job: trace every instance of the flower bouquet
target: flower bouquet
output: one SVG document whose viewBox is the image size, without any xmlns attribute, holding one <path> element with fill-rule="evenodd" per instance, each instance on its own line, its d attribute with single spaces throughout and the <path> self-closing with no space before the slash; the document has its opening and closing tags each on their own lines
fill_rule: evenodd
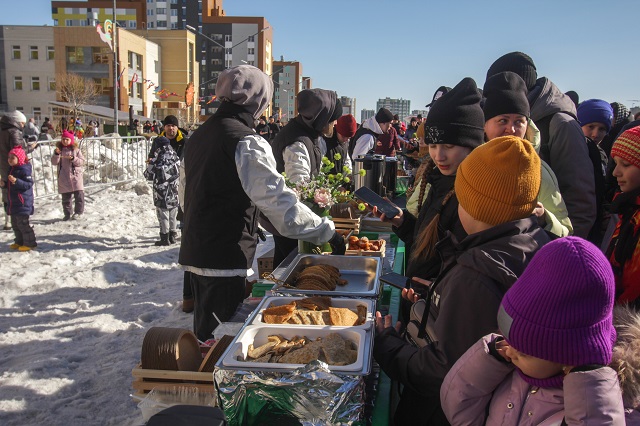
<svg viewBox="0 0 640 426">
<path fill-rule="evenodd" d="M 322 217 L 326 217 L 330 216 L 330 210 L 332 206 L 342 203 L 356 203 L 353 193 L 345 188 L 350 188 L 351 181 L 349 168 L 345 166 L 341 172 L 335 173 L 330 173 L 335 167 L 335 163 L 323 156 L 321 168 L 318 174 L 309 180 L 295 183 L 290 181 L 283 171 L 286 185 L 295 191 L 301 202 L 308 206 L 313 212 Z M 299 252 L 306 253 L 316 253 L 326 251 L 331 251 L 330 247 L 316 247 L 315 245 L 299 240 Z M 366 207 L 363 203 L 357 203 L 357 210 L 364 211 Z M 340 154 L 335 154 L 334 160 L 341 160 Z M 359 171 L 364 174 L 365 170 Z"/>
<path fill-rule="evenodd" d="M 298 194 L 299 199 L 313 211 L 320 216 L 329 216 L 330 208 L 334 205 L 340 203 L 347 203 L 355 200 L 352 192 L 347 190 L 350 185 L 351 180 L 349 175 L 350 171 L 348 167 L 344 166 L 342 172 L 333 174 L 329 173 L 336 165 L 326 157 L 323 157 L 321 168 L 318 174 L 307 181 L 295 183 L 291 182 L 283 172 L 286 184 Z M 357 207 L 360 211 L 364 211 L 366 206 L 360 202 Z M 334 160 L 340 160 L 340 154 L 335 154 Z M 366 173 L 366 170 L 361 170 L 360 173 Z"/>
</svg>

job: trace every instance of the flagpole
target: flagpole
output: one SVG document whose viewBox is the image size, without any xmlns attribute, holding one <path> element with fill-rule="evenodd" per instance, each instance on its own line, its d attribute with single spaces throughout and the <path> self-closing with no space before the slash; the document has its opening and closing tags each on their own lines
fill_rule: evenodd
<svg viewBox="0 0 640 426">
<path fill-rule="evenodd" d="M 113 24 L 112 28 L 113 38 L 114 60 L 114 129 L 114 133 L 117 133 L 119 136 L 118 117 L 118 110 L 119 106 L 118 97 L 118 65 L 117 42 L 117 31 L 116 8 L 116 0 L 113 0 Z"/>
</svg>

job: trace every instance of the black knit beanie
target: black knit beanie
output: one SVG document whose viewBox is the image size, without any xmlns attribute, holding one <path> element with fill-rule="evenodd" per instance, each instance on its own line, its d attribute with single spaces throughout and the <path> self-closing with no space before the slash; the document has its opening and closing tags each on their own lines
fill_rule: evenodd
<svg viewBox="0 0 640 426">
<path fill-rule="evenodd" d="M 570 91 L 568 91 L 564 94 L 567 95 L 569 97 L 574 104 L 576 108 L 576 110 L 579 104 L 580 104 L 579 95 L 578 93 L 572 90 Z"/>
<path fill-rule="evenodd" d="M 483 93 L 485 100 L 483 108 L 485 121 L 501 114 L 519 114 L 528 117 L 530 116 L 530 108 L 527 96 L 527 89 L 524 82 L 520 76 L 515 73 L 506 71 L 489 77 L 485 83 Z"/>
<path fill-rule="evenodd" d="M 527 90 L 530 92 L 535 85 L 537 78 L 537 71 L 532 59 L 527 55 L 521 52 L 512 52 L 504 55 L 496 60 L 490 67 L 487 73 L 487 79 L 496 74 L 506 71 L 510 71 L 516 73 L 524 80 Z"/>
<path fill-rule="evenodd" d="M 478 146 L 484 142 L 484 115 L 480 103 L 481 97 L 474 80 L 467 77 L 462 80 L 452 89 L 440 97 L 431 108 L 425 122 L 425 144 L 448 144 L 474 148 Z"/>
<path fill-rule="evenodd" d="M 378 112 L 377 112 L 375 116 L 375 120 L 379 123 L 387 123 L 392 121 L 393 119 L 393 115 L 388 109 L 384 108 L 380 108 Z"/>
</svg>

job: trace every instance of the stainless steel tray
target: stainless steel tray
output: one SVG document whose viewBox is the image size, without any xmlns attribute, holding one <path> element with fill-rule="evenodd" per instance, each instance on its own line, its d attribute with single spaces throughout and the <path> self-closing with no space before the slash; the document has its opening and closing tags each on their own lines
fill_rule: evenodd
<svg viewBox="0 0 640 426">
<path fill-rule="evenodd" d="M 313 326 L 304 330 L 281 325 L 245 325 L 225 351 L 215 365 L 217 369 L 228 370 L 280 372 L 284 374 L 288 374 L 303 366 L 302 364 L 261 363 L 241 361 L 237 358 L 245 358 L 248 344 L 253 343 L 259 345 L 266 342 L 266 336 L 273 334 L 278 334 L 288 338 L 303 335 L 312 339 L 326 335 L 332 332 L 336 332 L 358 344 L 358 359 L 356 363 L 346 366 L 329 366 L 330 370 L 335 373 L 353 376 L 361 376 L 368 375 L 371 371 L 373 352 L 373 330 L 366 330 L 350 327 Z"/>
<path fill-rule="evenodd" d="M 287 287 L 280 283 L 272 288 L 273 294 L 290 296 L 295 295 L 321 295 L 335 297 L 369 297 L 376 298 L 380 290 L 380 283 L 379 278 L 382 268 L 383 258 L 358 256 L 334 256 L 303 254 L 298 254 L 283 273 L 280 280 L 287 284 L 292 285 L 297 275 L 306 267 L 318 264 L 329 264 L 339 269 L 341 273 L 341 278 L 347 280 L 348 284 L 344 286 L 339 286 L 333 291 L 301 290 L 294 287 Z"/>
<path fill-rule="evenodd" d="M 376 308 L 376 300 L 368 298 L 339 298 L 331 297 L 332 307 L 343 308 L 348 308 L 353 310 L 357 309 L 357 305 L 364 305 L 367 309 L 366 319 L 364 324 L 351 327 L 369 330 L 373 328 Z M 267 324 L 262 321 L 262 312 L 270 306 L 280 306 L 302 299 L 302 296 L 295 296 L 291 297 L 285 296 L 277 297 L 265 297 L 249 317 L 245 323 L 247 325 L 279 325 L 277 324 Z M 304 329 L 312 327 L 328 327 L 321 325 L 291 324 L 281 324 L 284 325 Z M 346 327 L 344 326 L 330 326 L 333 327 Z"/>
</svg>

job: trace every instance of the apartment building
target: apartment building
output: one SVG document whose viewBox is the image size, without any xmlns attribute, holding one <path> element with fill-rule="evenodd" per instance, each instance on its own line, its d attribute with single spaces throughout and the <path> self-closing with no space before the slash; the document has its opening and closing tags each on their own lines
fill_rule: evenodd
<svg viewBox="0 0 640 426">
<path fill-rule="evenodd" d="M 200 73 L 201 113 L 207 115 L 213 114 L 217 109 L 220 103 L 211 99 L 215 94 L 215 86 L 220 72 L 227 68 L 244 64 L 254 65 L 271 76 L 273 67 L 272 46 L 272 31 L 267 20 L 262 17 L 244 17 L 226 16 L 223 9 L 221 0 L 202 0 L 202 22 L 199 26 L 191 25 L 197 33 L 197 44 L 200 62 Z"/>
<path fill-rule="evenodd" d="M 407 117 L 410 117 L 410 100 L 401 99 L 397 99 L 386 97 L 386 98 L 378 100 L 376 104 L 376 111 L 381 108 L 385 108 L 389 110 L 394 114 L 397 114 L 400 118 L 401 121 L 406 121 Z"/>
<path fill-rule="evenodd" d="M 89 0 L 84 2 L 68 1 L 51 1 L 53 25 L 57 27 L 74 27 L 95 26 L 96 21 L 103 24 L 105 20 L 113 20 L 113 0 Z M 147 0 L 117 0 L 116 5 L 116 18 L 119 28 L 128 29 L 134 29 L 145 28 L 146 22 Z"/>
<path fill-rule="evenodd" d="M 374 116 L 376 112 L 375 110 L 363 109 L 361 111 L 360 117 L 360 121 L 361 123 L 368 119 L 369 118 Z"/>
<path fill-rule="evenodd" d="M 35 117 L 38 121 L 48 113 L 49 102 L 56 100 L 55 81 L 55 61 L 56 53 L 53 40 L 53 28 L 45 26 L 9 26 L 5 25 L 0 27 L 0 111 L 20 110 L 28 117 Z"/>
<path fill-rule="evenodd" d="M 113 51 L 100 38 L 93 27 L 55 27 L 53 30 L 55 51 L 60 53 L 55 58 L 55 74 L 74 73 L 94 81 L 99 89 L 99 95 L 93 104 L 114 108 L 114 80 Z M 158 100 L 155 88 L 148 83 L 161 84 L 160 62 L 160 48 L 156 43 L 125 30 L 120 29 L 117 33 L 118 67 L 118 93 L 117 108 L 121 111 L 128 111 L 131 104 L 135 114 L 150 117 L 152 101 Z"/>
<path fill-rule="evenodd" d="M 198 121 L 200 114 L 200 106 L 197 101 L 200 95 L 197 87 L 200 79 L 200 73 L 196 42 L 196 36 L 193 32 L 185 30 L 168 31 L 156 30 L 138 30 L 133 33 L 150 41 L 159 46 L 159 56 L 153 61 L 151 55 L 147 55 L 148 62 L 154 66 L 159 66 L 160 82 L 162 92 L 154 103 L 156 108 L 163 110 L 172 109 L 181 109 L 175 114 L 181 122 L 190 123 Z M 193 100 L 187 96 L 187 89 L 190 83 L 193 83 Z M 164 118 L 163 113 L 157 115 L 147 115 L 154 118 Z"/>
<path fill-rule="evenodd" d="M 340 99 L 341 104 L 343 108 L 343 115 L 352 114 L 355 118 L 356 116 L 356 98 L 350 98 L 345 96 L 341 96 Z"/>
</svg>

